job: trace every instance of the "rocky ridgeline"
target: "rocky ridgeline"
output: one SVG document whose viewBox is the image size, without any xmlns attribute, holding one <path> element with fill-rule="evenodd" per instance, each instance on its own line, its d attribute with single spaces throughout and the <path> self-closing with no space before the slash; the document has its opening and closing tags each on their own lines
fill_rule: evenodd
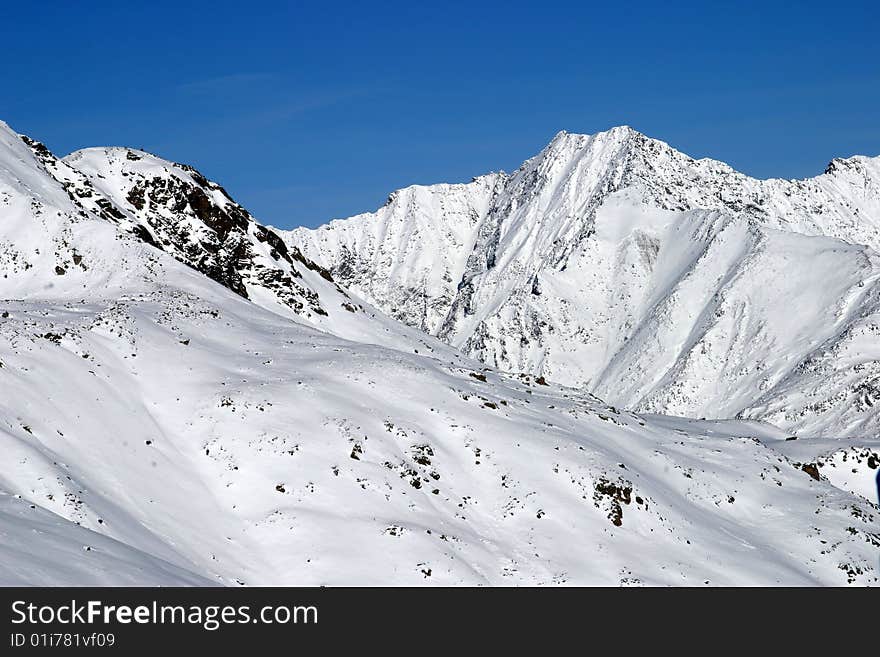
<svg viewBox="0 0 880 657">
<path fill-rule="evenodd" d="M 303 279 L 303 272 L 312 272 L 320 276 L 335 294 L 344 295 L 327 270 L 304 257 L 297 248 L 287 246 L 275 232 L 260 224 L 218 184 L 211 181 L 190 166 L 169 162 L 145 152 L 122 148 L 86 149 L 60 160 L 42 144 L 27 137 L 22 137 L 40 163 L 63 187 L 82 217 L 96 215 L 119 226 L 154 247 L 163 251 L 245 298 L 251 298 L 257 289 L 269 295 L 292 312 L 305 317 L 327 316 L 319 290 Z"/>
</svg>

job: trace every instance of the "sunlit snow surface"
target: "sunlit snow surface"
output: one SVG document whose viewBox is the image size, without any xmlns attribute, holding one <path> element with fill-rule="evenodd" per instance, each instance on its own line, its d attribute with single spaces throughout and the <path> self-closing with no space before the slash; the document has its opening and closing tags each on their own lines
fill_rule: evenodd
<svg viewBox="0 0 880 657">
<path fill-rule="evenodd" d="M 310 230 L 301 228 L 284 234 L 286 241 L 331 270 L 346 286 L 399 320 L 437 336 L 477 359 L 505 370 L 526 372 L 587 389 L 613 404 L 646 411 L 698 417 L 764 419 L 798 434 L 868 437 L 880 435 L 880 256 L 880 158 L 855 157 L 834 160 L 822 175 L 806 180 L 754 180 L 714 160 L 696 160 L 625 126 L 594 135 L 560 134 L 538 155 L 511 174 L 492 174 L 463 185 L 413 186 L 392 194 L 383 209 Z"/>
<path fill-rule="evenodd" d="M 298 280 L 327 307 L 350 303 L 358 309 L 304 317 L 250 287 L 248 301 L 130 234 L 130 223 L 143 220 L 131 208 L 120 207 L 125 219 L 110 221 L 72 198 L 17 135 L 0 126 L 0 361 L 0 584 L 58 584 L 385 585 L 644 584 L 877 584 L 880 543 L 880 510 L 863 496 L 880 444 L 875 438 L 799 437 L 757 421 L 710 421 L 635 414 L 609 406 L 581 389 L 564 387 L 530 374 L 505 373 L 459 355 L 439 341 L 400 325 L 297 262 Z"/>
</svg>

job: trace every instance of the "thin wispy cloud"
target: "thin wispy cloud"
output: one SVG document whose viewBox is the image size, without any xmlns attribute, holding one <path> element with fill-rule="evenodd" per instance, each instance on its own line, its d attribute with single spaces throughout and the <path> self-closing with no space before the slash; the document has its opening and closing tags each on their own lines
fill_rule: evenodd
<svg viewBox="0 0 880 657">
<path fill-rule="evenodd" d="M 276 73 L 258 72 L 244 72 L 190 81 L 174 86 L 173 91 L 191 98 L 206 100 L 220 96 L 235 97 L 235 102 L 225 105 L 219 123 L 228 126 L 232 125 L 265 126 L 281 123 L 301 114 L 329 107 L 376 91 L 376 89 L 363 87 L 300 91 L 297 84 Z"/>
<path fill-rule="evenodd" d="M 263 107 L 258 111 L 248 114 L 245 118 L 256 123 L 269 124 L 287 120 L 297 115 L 307 112 L 332 106 L 342 102 L 366 95 L 368 90 L 361 88 L 354 88 L 320 93 L 315 93 L 296 96 L 289 101 L 280 103 L 269 107 Z"/>
<path fill-rule="evenodd" d="M 187 82 L 175 86 L 176 91 L 189 94 L 203 94 L 220 92 L 245 85 L 262 83 L 274 80 L 278 76 L 274 74 L 262 72 L 249 72 L 232 74 Z"/>
</svg>

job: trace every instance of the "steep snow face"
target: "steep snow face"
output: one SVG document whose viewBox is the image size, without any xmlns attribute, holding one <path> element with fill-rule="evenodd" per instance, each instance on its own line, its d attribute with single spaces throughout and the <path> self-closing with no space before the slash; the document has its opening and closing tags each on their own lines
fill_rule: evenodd
<svg viewBox="0 0 880 657">
<path fill-rule="evenodd" d="M 446 230 L 447 216 L 434 210 L 450 186 L 414 188 L 393 229 L 387 229 L 388 208 L 312 230 L 298 229 L 282 234 L 286 241 L 331 270 L 347 286 L 409 325 L 421 328 L 495 367 L 539 374 L 593 391 L 613 403 L 637 409 L 707 417 L 771 417 L 787 430 L 875 435 L 880 426 L 873 402 L 878 387 L 873 349 L 857 350 L 849 336 L 871 337 L 877 308 L 878 248 L 880 244 L 880 157 L 834 160 L 823 175 L 804 181 L 754 180 L 714 160 L 695 160 L 625 126 L 591 136 L 562 133 L 511 176 L 495 176 L 485 213 L 474 212 L 473 239 L 445 243 L 460 250 L 441 259 L 426 249 L 414 256 L 403 237 L 410 225 L 440 233 Z M 451 281 L 445 288 L 419 284 L 413 270 Z M 382 247 L 353 237 L 384 226 Z M 480 191 L 478 181 L 455 189 L 457 198 Z M 845 367 L 832 355 L 845 348 L 850 357 Z M 381 266 L 371 266 L 379 249 Z"/>
<path fill-rule="evenodd" d="M 482 232 L 494 198 L 503 187 L 506 176 L 500 173 L 480 177 L 467 184 L 425 186 L 412 186 L 393 193 L 385 205 L 375 213 L 360 215 L 341 222 L 331 222 L 326 230 L 297 232 L 310 252 L 329 257 L 340 281 L 366 298 L 381 299 L 384 310 L 395 318 L 430 333 L 436 333 L 455 298 L 458 285 L 468 270 L 469 257 L 478 241 L 487 239 Z"/>
</svg>

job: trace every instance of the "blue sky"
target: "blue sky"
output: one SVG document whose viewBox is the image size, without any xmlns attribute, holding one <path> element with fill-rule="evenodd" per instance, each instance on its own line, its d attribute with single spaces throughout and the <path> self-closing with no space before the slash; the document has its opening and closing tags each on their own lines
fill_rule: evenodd
<svg viewBox="0 0 880 657">
<path fill-rule="evenodd" d="M 390 191 L 408 184 L 461 181 L 491 170 L 511 170 L 539 151 L 559 129 L 590 133 L 625 123 L 695 156 L 715 156 L 754 176 L 802 177 L 819 173 L 833 156 L 880 155 L 880 2 L 577 2 L 294 3 L 154 2 L 25 3 L 4 9 L 0 33 L 0 118 L 61 153 L 92 145 L 129 145 L 192 164 L 220 183 L 261 220 L 282 227 L 311 225 L 378 207 Z"/>
</svg>

